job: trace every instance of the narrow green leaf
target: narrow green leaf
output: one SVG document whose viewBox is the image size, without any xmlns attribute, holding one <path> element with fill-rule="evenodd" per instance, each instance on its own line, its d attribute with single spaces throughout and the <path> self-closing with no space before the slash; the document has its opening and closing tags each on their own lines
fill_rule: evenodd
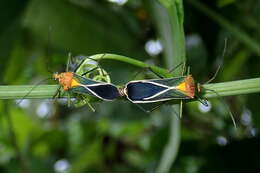
<svg viewBox="0 0 260 173">
<path fill-rule="evenodd" d="M 242 42 L 250 49 L 260 56 L 260 43 L 259 43 L 254 39 L 250 37 L 247 33 L 238 26 L 237 26 L 229 21 L 219 14 L 212 10 L 202 3 L 197 0 L 188 0 L 189 3 L 199 10 L 204 13 L 221 26 L 227 30 L 232 34 L 239 40 Z"/>
</svg>

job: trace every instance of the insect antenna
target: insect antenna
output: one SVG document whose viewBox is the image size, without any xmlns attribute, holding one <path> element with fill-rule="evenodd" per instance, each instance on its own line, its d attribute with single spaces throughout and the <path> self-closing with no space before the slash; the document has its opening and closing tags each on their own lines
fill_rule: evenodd
<svg viewBox="0 0 260 173">
<path fill-rule="evenodd" d="M 223 60 L 221 64 L 219 65 L 218 66 L 217 70 L 216 71 L 213 76 L 214 77 L 212 77 L 204 84 L 207 84 L 211 82 L 216 78 L 218 73 L 219 73 L 221 67 L 222 67 L 225 55 L 227 46 L 227 38 L 225 38 L 224 43 L 224 48 L 222 54 L 222 60 Z"/>
<path fill-rule="evenodd" d="M 52 26 L 49 26 L 48 30 L 47 41 L 47 45 L 46 54 L 47 58 L 45 58 L 45 64 L 47 68 L 47 71 L 52 74 L 55 73 L 51 70 L 50 65 L 51 64 L 50 57 L 50 48 L 51 36 Z M 38 82 L 29 90 L 27 94 L 23 96 L 23 98 L 19 100 L 16 104 L 19 105 L 26 97 L 30 95 L 30 93 L 42 83 L 46 81 L 54 79 L 51 77 L 44 79 Z M 59 86 L 53 97 L 54 98 L 58 95 L 59 98 L 60 96 L 60 90 L 61 86 Z"/>
<path fill-rule="evenodd" d="M 206 84 L 210 83 L 216 78 L 219 71 L 222 65 L 223 64 L 220 64 L 217 69 L 213 76 L 214 77 L 212 77 L 206 82 L 204 83 Z"/>
<path fill-rule="evenodd" d="M 218 99 L 221 99 L 221 102 L 224 106 L 228 112 L 232 120 L 233 124 L 235 128 L 236 130 L 237 128 L 237 127 L 235 119 L 233 114 L 230 109 L 227 105 L 228 104 L 224 104 L 226 103 L 224 99 L 215 91 L 214 90 L 205 88 L 205 90 L 207 90 L 215 93 L 216 94 Z"/>
</svg>

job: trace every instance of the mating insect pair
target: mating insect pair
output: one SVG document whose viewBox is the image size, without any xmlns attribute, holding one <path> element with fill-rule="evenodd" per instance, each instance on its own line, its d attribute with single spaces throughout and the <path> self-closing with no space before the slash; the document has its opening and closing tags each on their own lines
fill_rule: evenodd
<svg viewBox="0 0 260 173">
<path fill-rule="evenodd" d="M 190 100 L 195 99 L 199 101 L 204 105 L 207 106 L 207 100 L 200 97 L 201 89 L 200 85 L 195 83 L 192 75 L 185 75 L 178 77 L 159 79 L 141 80 L 129 81 L 126 85 L 122 87 L 118 87 L 114 85 L 109 82 L 103 82 L 84 77 L 87 73 L 90 73 L 97 69 L 102 69 L 98 66 L 86 72 L 80 74 L 78 69 L 84 65 L 86 60 L 92 58 L 87 58 L 81 62 L 74 72 L 68 71 L 68 64 L 66 72 L 61 73 L 57 73 L 53 75 L 54 79 L 58 80 L 63 90 L 69 93 L 78 94 L 81 96 L 90 95 L 98 98 L 105 101 L 112 101 L 120 97 L 125 97 L 131 102 L 138 105 L 142 109 L 146 111 L 140 104 L 145 104 L 163 102 L 168 101 L 179 100 L 181 104 L 183 100 Z M 227 109 L 236 128 L 235 121 L 231 112 L 227 107 Z M 212 81 L 215 77 L 218 71 L 217 71 L 213 77 L 208 81 Z M 213 92 L 218 95 L 215 91 L 211 90 Z"/>
<path fill-rule="evenodd" d="M 76 73 L 78 68 L 73 72 L 69 72 L 69 71 L 58 74 L 54 74 L 53 77 L 58 80 L 64 91 L 66 91 L 83 95 L 89 95 L 97 97 L 102 100 L 107 101 L 111 101 L 116 99 L 119 97 L 125 97 L 133 103 L 137 104 L 141 104 L 159 102 L 172 100 L 177 99 L 194 99 L 198 91 L 199 91 L 195 84 L 193 77 L 189 75 L 178 77 L 162 79 L 141 80 L 131 81 L 127 83 L 124 87 L 119 88 L 114 85 L 110 83 L 97 81 L 89 78 L 83 77 L 86 73 L 93 71 L 93 69 L 80 75 Z M 85 63 L 80 63 L 79 67 L 83 65 Z"/>
</svg>

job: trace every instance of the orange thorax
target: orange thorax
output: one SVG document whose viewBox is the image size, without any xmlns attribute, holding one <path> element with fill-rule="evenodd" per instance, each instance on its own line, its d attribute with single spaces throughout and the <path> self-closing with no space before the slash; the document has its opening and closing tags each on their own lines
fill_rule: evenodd
<svg viewBox="0 0 260 173">
<path fill-rule="evenodd" d="M 73 72 L 62 72 L 64 73 L 56 74 L 53 75 L 54 79 L 58 80 L 60 84 L 66 92 L 68 90 L 72 87 L 71 83 L 72 85 L 72 80 L 74 75 Z"/>
</svg>

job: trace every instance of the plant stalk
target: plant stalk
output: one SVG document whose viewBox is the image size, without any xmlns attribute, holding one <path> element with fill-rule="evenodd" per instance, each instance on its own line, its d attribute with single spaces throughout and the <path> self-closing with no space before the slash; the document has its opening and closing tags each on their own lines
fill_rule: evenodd
<svg viewBox="0 0 260 173">
<path fill-rule="evenodd" d="M 228 82 L 216 83 L 206 84 L 202 85 L 202 91 L 204 91 L 202 95 L 203 97 L 208 98 L 213 98 L 221 96 L 221 97 L 228 96 L 247 94 L 260 92 L 260 78 L 252 78 L 254 79 L 249 79 L 233 81 Z M 4 85 L 0 86 L 0 99 L 21 99 L 25 97 L 27 99 L 49 99 L 53 97 L 57 90 L 59 86 L 57 85 L 37 85 L 39 86 L 31 85 Z M 62 97 L 66 97 L 62 94 L 61 95 Z M 209 90 L 214 90 L 214 92 L 213 92 Z"/>
</svg>

